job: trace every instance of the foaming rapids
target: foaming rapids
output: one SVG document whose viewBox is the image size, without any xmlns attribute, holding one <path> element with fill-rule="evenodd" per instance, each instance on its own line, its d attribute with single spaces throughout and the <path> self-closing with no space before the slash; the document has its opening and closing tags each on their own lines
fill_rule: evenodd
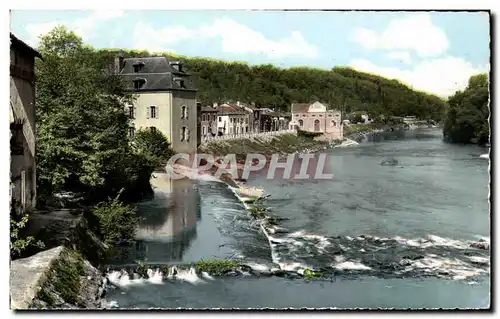
<svg viewBox="0 0 500 319">
<path fill-rule="evenodd" d="M 135 273 L 130 273 L 125 270 L 115 270 L 108 273 L 106 277 L 111 284 L 117 287 L 125 288 L 126 287 L 136 285 L 141 285 L 146 283 L 155 284 L 161 284 L 163 281 L 163 273 L 158 269 L 147 269 L 147 278 L 142 278 L 139 274 Z"/>
<path fill-rule="evenodd" d="M 381 238 L 369 235 L 328 237 L 302 230 L 293 232 L 289 232 L 283 228 L 267 223 L 265 218 L 256 221 L 268 241 L 271 251 L 271 258 L 273 265 L 268 271 L 292 272 L 302 275 L 307 269 L 335 276 L 354 276 L 367 275 L 387 278 L 422 277 L 430 276 L 456 280 L 462 280 L 490 274 L 489 238 L 481 238 L 477 241 L 468 241 L 446 238 L 431 234 L 421 238 L 406 238 L 398 236 L 391 238 Z M 245 204 L 232 187 L 228 187 L 237 199 L 248 209 L 249 205 Z"/>
<path fill-rule="evenodd" d="M 204 271 L 201 275 L 203 279 L 199 277 L 194 267 L 186 268 L 178 268 L 174 266 L 169 269 L 167 274 L 163 274 L 161 270 L 157 269 L 147 269 L 147 276 L 143 277 L 137 273 L 132 271 L 128 273 L 125 269 L 110 271 L 107 275 L 108 282 L 115 287 L 124 288 L 132 286 L 148 284 L 163 284 L 165 280 L 177 280 L 187 282 L 193 284 L 197 284 L 206 282 L 202 279 L 213 280 L 215 279 Z"/>
<path fill-rule="evenodd" d="M 489 251 L 474 245 L 475 242 L 469 242 L 429 235 L 425 238 L 408 239 L 400 237 L 385 238 L 363 235 L 355 237 L 344 236 L 328 237 L 302 231 L 286 234 L 279 237 L 264 230 L 272 249 L 273 262 L 279 265 L 282 270 L 303 273 L 304 269 L 309 269 L 342 276 L 370 275 L 387 278 L 420 277 L 432 276 L 456 280 L 462 280 L 488 274 L 490 262 Z"/>
</svg>

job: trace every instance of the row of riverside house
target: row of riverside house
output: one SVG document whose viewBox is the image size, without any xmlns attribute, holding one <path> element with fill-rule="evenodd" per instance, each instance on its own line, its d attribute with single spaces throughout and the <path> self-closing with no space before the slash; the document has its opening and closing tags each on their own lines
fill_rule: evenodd
<svg viewBox="0 0 500 319">
<path fill-rule="evenodd" d="M 216 103 L 211 106 L 201 107 L 201 120 L 200 122 L 201 138 L 229 135 L 240 135 L 252 133 L 257 133 L 279 131 L 288 129 L 288 124 L 291 118 L 290 114 L 274 111 L 268 108 L 259 108 L 252 104 L 246 104 L 238 101 L 234 103 L 228 102 L 219 105 Z"/>
<path fill-rule="evenodd" d="M 135 103 L 127 106 L 127 111 L 131 120 L 130 125 L 130 137 L 139 129 L 148 128 L 159 130 L 168 138 L 174 151 L 180 153 L 190 153 L 195 152 L 200 143 L 207 138 L 223 136 L 233 136 L 269 132 L 301 129 L 306 131 L 323 132 L 328 138 L 337 139 L 342 139 L 343 131 L 340 111 L 331 109 L 328 105 L 317 102 L 311 103 L 291 104 L 291 114 L 279 112 L 269 108 L 259 108 L 254 105 L 237 102 L 229 102 L 204 107 L 196 98 L 197 92 L 191 80 L 190 74 L 184 70 L 181 62 L 166 56 L 126 57 L 120 54 L 115 58 L 115 72 L 126 79 L 127 87 L 136 97 Z"/>
</svg>

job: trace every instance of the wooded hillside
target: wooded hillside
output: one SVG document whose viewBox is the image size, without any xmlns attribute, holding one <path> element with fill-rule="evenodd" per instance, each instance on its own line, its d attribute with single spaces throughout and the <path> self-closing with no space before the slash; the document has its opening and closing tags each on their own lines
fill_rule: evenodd
<svg viewBox="0 0 500 319">
<path fill-rule="evenodd" d="M 285 69 L 276 67 L 270 64 L 253 66 L 244 63 L 219 61 L 205 58 L 192 58 L 180 56 L 174 58 L 182 61 L 186 70 L 192 74 L 192 80 L 199 91 L 197 99 L 205 104 L 235 100 L 249 103 L 254 102 L 259 106 L 271 106 L 278 107 L 284 111 L 288 111 L 292 102 L 305 102 L 322 101 L 347 112 L 356 111 L 367 111 L 375 116 L 380 114 L 397 116 L 414 115 L 424 119 L 440 120 L 444 111 L 445 101 L 435 96 L 415 91 L 400 82 L 369 74 L 360 72 L 344 67 L 337 67 L 331 70 L 327 70 L 303 67 Z M 146 56 L 151 54 L 144 51 L 124 51 L 125 56 Z M 110 57 L 118 53 L 118 50 L 102 50 L 101 53 Z"/>
</svg>

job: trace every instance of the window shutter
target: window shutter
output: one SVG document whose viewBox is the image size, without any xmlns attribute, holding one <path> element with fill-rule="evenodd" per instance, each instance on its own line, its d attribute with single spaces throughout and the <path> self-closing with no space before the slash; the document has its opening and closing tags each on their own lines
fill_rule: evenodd
<svg viewBox="0 0 500 319">
<path fill-rule="evenodd" d="M 133 107 L 133 118 L 136 119 L 137 113 L 137 108 L 135 107 Z"/>
<path fill-rule="evenodd" d="M 159 113 L 159 109 L 161 109 L 157 106 L 155 107 L 156 111 L 156 118 L 160 118 Z"/>
<path fill-rule="evenodd" d="M 149 119 L 150 117 L 150 107 L 148 107 L 150 106 L 146 107 L 146 118 Z"/>
</svg>

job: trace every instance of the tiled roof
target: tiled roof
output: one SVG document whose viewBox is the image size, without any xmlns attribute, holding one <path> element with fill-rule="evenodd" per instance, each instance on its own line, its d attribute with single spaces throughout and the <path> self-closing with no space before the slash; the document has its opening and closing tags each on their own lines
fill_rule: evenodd
<svg viewBox="0 0 500 319">
<path fill-rule="evenodd" d="M 195 90 L 189 78 L 189 74 L 178 71 L 170 64 L 170 60 L 165 56 L 161 56 L 157 57 L 123 58 L 124 65 L 119 74 L 126 80 L 128 90 L 135 91 L 134 86 L 134 80 L 139 79 L 144 79 L 145 81 L 144 85 L 137 91 L 151 91 L 174 90 L 186 90 L 191 91 Z M 138 72 L 134 72 L 134 65 L 143 65 Z M 184 87 L 181 87 L 179 83 L 174 79 L 182 79 L 184 82 Z"/>
<path fill-rule="evenodd" d="M 223 114 L 242 115 L 244 115 L 248 113 L 244 110 L 240 108 L 227 104 L 223 104 L 223 105 L 217 107 L 218 113 Z"/>
</svg>

